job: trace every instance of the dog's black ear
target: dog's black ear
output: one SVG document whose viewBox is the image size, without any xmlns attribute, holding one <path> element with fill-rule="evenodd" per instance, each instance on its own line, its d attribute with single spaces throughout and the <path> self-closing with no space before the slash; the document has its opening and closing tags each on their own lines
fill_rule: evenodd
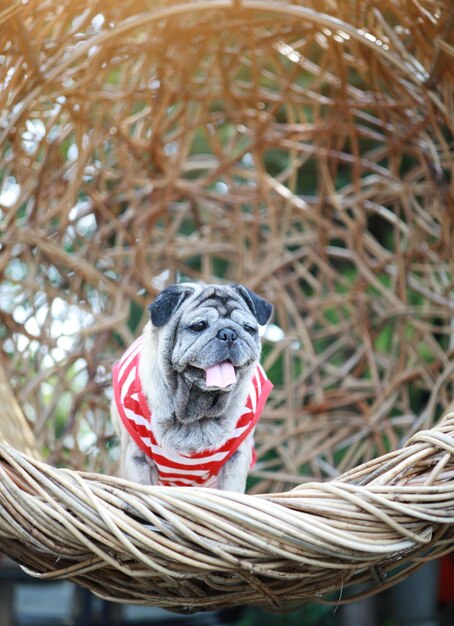
<svg viewBox="0 0 454 626">
<path fill-rule="evenodd" d="M 263 325 L 267 323 L 271 315 L 273 307 L 270 303 L 259 296 L 254 292 L 245 286 L 238 284 L 233 284 L 232 287 L 241 295 L 256 318 L 259 324 Z"/>
<path fill-rule="evenodd" d="M 159 327 L 165 325 L 169 320 L 172 315 L 189 295 L 193 293 L 193 289 L 183 285 L 175 284 L 163 290 L 148 308 L 151 316 L 151 320 L 154 326 Z"/>
</svg>

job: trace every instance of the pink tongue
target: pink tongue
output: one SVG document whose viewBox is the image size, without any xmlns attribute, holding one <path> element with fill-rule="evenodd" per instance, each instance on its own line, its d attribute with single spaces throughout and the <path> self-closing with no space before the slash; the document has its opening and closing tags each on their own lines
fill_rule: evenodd
<svg viewBox="0 0 454 626">
<path fill-rule="evenodd" d="M 214 387 L 223 388 L 229 385 L 237 382 L 236 374 L 233 365 L 229 362 L 223 362 L 223 363 L 215 365 L 206 369 L 206 387 Z"/>
</svg>

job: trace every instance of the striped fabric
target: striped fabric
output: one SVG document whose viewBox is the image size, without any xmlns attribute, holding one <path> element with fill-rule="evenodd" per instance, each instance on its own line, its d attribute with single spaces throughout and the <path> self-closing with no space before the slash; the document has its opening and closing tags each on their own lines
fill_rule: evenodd
<svg viewBox="0 0 454 626">
<path fill-rule="evenodd" d="M 139 448 L 152 458 L 159 472 L 159 484 L 169 486 L 216 486 L 216 477 L 223 465 L 234 453 L 256 425 L 272 387 L 262 367 L 258 365 L 251 382 L 249 394 L 243 410 L 237 421 L 235 429 L 230 439 L 222 446 L 214 450 L 206 450 L 190 455 L 182 455 L 174 451 L 165 449 L 158 444 L 153 432 L 152 415 L 142 388 L 138 373 L 139 358 L 143 338 L 139 337 L 113 366 L 113 385 L 115 401 L 120 416 L 124 425 Z M 253 449 L 253 465 L 256 457 Z"/>
</svg>

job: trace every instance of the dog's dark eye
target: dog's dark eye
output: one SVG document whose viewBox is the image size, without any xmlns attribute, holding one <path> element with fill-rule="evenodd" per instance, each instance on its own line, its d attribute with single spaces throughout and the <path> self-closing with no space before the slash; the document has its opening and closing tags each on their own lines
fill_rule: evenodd
<svg viewBox="0 0 454 626">
<path fill-rule="evenodd" d="M 249 334 L 253 335 L 257 333 L 257 328 L 247 324 L 246 325 L 245 323 L 244 328 Z"/>
<path fill-rule="evenodd" d="M 196 322 L 195 322 L 189 326 L 189 329 L 195 332 L 201 332 L 206 329 L 208 325 L 206 321 L 198 321 Z"/>
</svg>

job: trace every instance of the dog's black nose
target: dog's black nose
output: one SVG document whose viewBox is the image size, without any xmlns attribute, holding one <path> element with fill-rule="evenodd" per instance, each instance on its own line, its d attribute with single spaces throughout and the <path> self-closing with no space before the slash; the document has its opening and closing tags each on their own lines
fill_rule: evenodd
<svg viewBox="0 0 454 626">
<path fill-rule="evenodd" d="M 220 330 L 217 334 L 217 338 L 230 344 L 234 342 L 236 340 L 237 336 L 237 335 L 234 330 L 233 330 L 229 328 L 225 328 Z"/>
</svg>

